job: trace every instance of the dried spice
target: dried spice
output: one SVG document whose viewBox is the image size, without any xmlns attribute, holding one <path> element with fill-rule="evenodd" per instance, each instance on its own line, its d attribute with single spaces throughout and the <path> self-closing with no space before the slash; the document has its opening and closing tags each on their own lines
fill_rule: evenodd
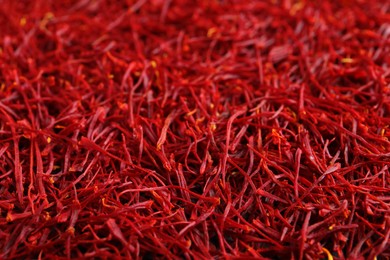
<svg viewBox="0 0 390 260">
<path fill-rule="evenodd" d="M 110 1 L 5 1 L 0 4 L 0 258 L 135 258 L 204 259 L 217 258 L 274 259 L 385 259 L 390 257 L 390 127 L 390 5 L 384 0 L 366 1 L 212 1 L 158 0 Z"/>
</svg>

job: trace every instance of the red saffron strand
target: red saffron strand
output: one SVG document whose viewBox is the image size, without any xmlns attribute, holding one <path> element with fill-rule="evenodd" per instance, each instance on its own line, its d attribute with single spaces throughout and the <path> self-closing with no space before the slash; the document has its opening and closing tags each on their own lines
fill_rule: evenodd
<svg viewBox="0 0 390 260">
<path fill-rule="evenodd" d="M 386 259 L 390 257 L 389 239 L 390 181 L 390 112 L 389 5 L 386 0 L 332 1 L 210 1 L 206 0 L 68 1 L 20 1 L 4 0 L 0 6 L 0 259 L 88 258 L 121 259 L 209 259 L 213 258 L 262 259 Z"/>
</svg>

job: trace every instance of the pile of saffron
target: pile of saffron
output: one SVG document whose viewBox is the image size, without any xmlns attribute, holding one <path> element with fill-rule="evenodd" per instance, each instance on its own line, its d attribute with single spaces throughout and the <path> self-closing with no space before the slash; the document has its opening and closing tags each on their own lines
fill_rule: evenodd
<svg viewBox="0 0 390 260">
<path fill-rule="evenodd" d="M 338 1 L 278 0 L 253 1 L 227 0 L 101 0 L 21 1 L 3 0 L 0 6 L 0 259 L 133 258 L 140 259 L 389 259 L 390 253 L 390 4 L 387 0 L 342 0 Z"/>
</svg>

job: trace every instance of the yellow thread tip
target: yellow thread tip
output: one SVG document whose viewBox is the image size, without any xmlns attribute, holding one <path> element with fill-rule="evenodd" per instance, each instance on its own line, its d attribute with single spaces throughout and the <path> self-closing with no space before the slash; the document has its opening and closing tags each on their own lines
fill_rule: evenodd
<svg viewBox="0 0 390 260">
<path fill-rule="evenodd" d="M 67 232 L 73 235 L 75 232 L 75 228 L 73 227 L 69 227 L 67 230 Z"/>
<path fill-rule="evenodd" d="M 213 27 L 209 29 L 208 28 L 207 37 L 211 37 L 217 32 L 217 28 Z"/>
<path fill-rule="evenodd" d="M 210 128 L 212 129 L 210 130 L 214 132 L 217 128 L 216 124 L 215 123 L 211 123 Z"/>
<path fill-rule="evenodd" d="M 24 17 L 23 16 L 20 20 L 20 26 L 22 26 L 22 27 L 26 25 L 27 21 L 28 20 Z"/>
<path fill-rule="evenodd" d="M 328 260 L 333 260 L 333 256 L 332 255 L 329 251 L 330 250 L 328 250 L 324 247 L 322 247 L 322 251 L 327 254 Z"/>
<path fill-rule="evenodd" d="M 13 220 L 12 214 L 11 213 L 7 213 L 6 220 L 6 222 L 12 222 Z"/>
<path fill-rule="evenodd" d="M 351 63 L 352 63 L 355 61 L 351 58 L 345 58 L 341 59 L 342 64 L 343 63 L 348 63 L 346 64 Z"/>
</svg>

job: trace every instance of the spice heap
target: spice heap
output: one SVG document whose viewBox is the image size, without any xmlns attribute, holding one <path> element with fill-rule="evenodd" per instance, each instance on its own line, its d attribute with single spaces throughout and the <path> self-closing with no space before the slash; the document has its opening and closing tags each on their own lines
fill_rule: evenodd
<svg viewBox="0 0 390 260">
<path fill-rule="evenodd" d="M 312 259 L 370 259 L 390 256 L 390 140 L 390 4 L 387 0 L 335 1 L 221 1 L 198 0 L 78 1 L 6 1 L 1 2 L 0 13 L 0 258 L 57 258 L 104 257 L 192 259 L 227 258 Z"/>
</svg>

